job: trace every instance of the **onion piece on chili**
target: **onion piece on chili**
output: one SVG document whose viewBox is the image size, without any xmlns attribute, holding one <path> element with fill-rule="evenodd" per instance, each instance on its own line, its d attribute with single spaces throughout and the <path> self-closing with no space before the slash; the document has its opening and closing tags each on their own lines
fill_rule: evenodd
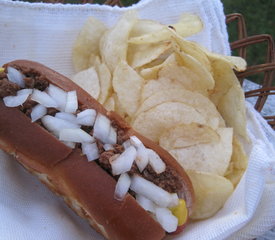
<svg viewBox="0 0 275 240">
<path fill-rule="evenodd" d="M 157 207 L 156 210 L 156 218 L 157 220 L 161 225 L 166 232 L 170 233 L 176 231 L 178 225 L 178 221 L 177 217 L 175 217 L 169 209 L 165 208 L 161 208 Z"/>
<path fill-rule="evenodd" d="M 76 118 L 76 116 L 75 115 L 71 113 L 61 112 L 57 112 L 55 115 L 55 117 L 61 119 L 66 120 L 75 124 L 78 124 Z"/>
<path fill-rule="evenodd" d="M 116 158 L 110 162 L 112 169 L 112 171 L 113 175 L 118 175 L 127 172 L 131 169 L 133 163 L 136 157 L 136 152 L 137 154 L 135 147 L 131 146 L 128 148 L 121 154 Z"/>
<path fill-rule="evenodd" d="M 20 94 L 22 95 L 11 96 L 7 96 L 3 98 L 3 99 L 5 106 L 10 107 L 16 107 L 21 105 L 26 101 L 29 96 L 29 94 Z"/>
<path fill-rule="evenodd" d="M 66 120 L 57 118 L 49 115 L 45 115 L 45 116 L 41 118 L 42 124 L 43 122 L 44 127 L 54 134 L 55 136 L 59 137 L 59 134 L 62 129 L 69 128 L 80 128 L 80 125 L 75 124 Z"/>
<path fill-rule="evenodd" d="M 65 108 L 67 100 L 67 92 L 60 88 L 52 84 L 49 84 L 48 89 L 47 87 L 46 91 L 56 102 L 58 106 L 58 109 L 62 111 L 65 111 Z"/>
<path fill-rule="evenodd" d="M 93 109 L 87 109 L 77 114 L 76 119 L 77 119 L 77 123 L 82 125 L 89 126 L 93 126 L 96 118 L 96 111 Z"/>
<path fill-rule="evenodd" d="M 40 104 L 35 105 L 32 109 L 31 114 L 31 118 L 32 122 L 34 122 L 41 118 L 47 114 L 47 108 L 44 106 Z"/>
<path fill-rule="evenodd" d="M 81 143 L 85 142 L 87 143 L 91 143 L 95 142 L 95 138 L 83 130 L 79 128 L 64 128 L 66 129 L 61 129 L 59 135 L 59 139 L 62 141 L 76 142 Z"/>
<path fill-rule="evenodd" d="M 116 184 L 114 197 L 118 200 L 122 200 L 124 198 L 128 191 L 131 183 L 131 179 L 127 173 L 122 173 L 124 174 L 121 174 Z"/>
<path fill-rule="evenodd" d="M 88 143 L 84 142 L 81 144 L 83 155 L 84 153 L 87 157 L 88 161 L 92 161 L 98 159 L 99 157 L 99 152 L 96 142 L 92 143 Z"/>
<path fill-rule="evenodd" d="M 157 206 L 150 200 L 142 195 L 138 194 L 137 193 L 135 197 L 136 199 L 136 200 L 140 205 L 141 206 L 147 211 L 154 213 L 155 213 L 156 209 Z"/>
<path fill-rule="evenodd" d="M 65 109 L 64 111 L 68 113 L 75 113 L 78 108 L 78 104 L 77 95 L 76 91 L 70 91 L 66 93 L 68 94 L 67 95 Z"/>
<path fill-rule="evenodd" d="M 58 106 L 54 99 L 44 91 L 41 91 L 37 89 L 34 89 L 32 94 L 31 97 L 32 100 L 35 101 L 48 108 L 48 107 L 51 108 L 49 107 L 57 108 Z"/>
<path fill-rule="evenodd" d="M 7 69 L 7 74 L 8 80 L 18 85 L 23 88 L 25 87 L 25 83 L 24 79 L 25 77 L 21 72 L 16 69 L 12 67 L 8 66 Z"/>
<path fill-rule="evenodd" d="M 175 206 L 177 205 L 179 200 L 175 201 L 175 195 L 172 194 L 168 192 L 151 182 L 138 175 L 133 175 L 132 178 L 130 189 L 134 191 L 135 193 L 140 194 L 144 196 L 152 201 L 157 205 L 161 207 L 170 207 Z"/>
<path fill-rule="evenodd" d="M 147 149 L 148 153 L 148 155 L 149 163 L 157 174 L 159 174 L 165 171 L 166 167 L 165 163 L 163 161 L 156 152 L 151 149 Z"/>
</svg>

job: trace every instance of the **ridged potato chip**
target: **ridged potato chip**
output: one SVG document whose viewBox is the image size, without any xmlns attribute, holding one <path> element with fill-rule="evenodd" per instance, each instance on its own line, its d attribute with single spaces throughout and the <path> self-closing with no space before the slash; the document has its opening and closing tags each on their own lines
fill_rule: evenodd
<svg viewBox="0 0 275 240">
<path fill-rule="evenodd" d="M 100 86 L 100 93 L 99 95 L 98 100 L 102 105 L 106 100 L 111 94 L 112 92 L 112 77 L 110 72 L 108 68 L 105 63 L 101 63 L 99 62 L 95 64 L 95 68 L 97 72 L 99 80 Z"/>
<path fill-rule="evenodd" d="M 179 124 L 189 124 L 193 122 L 201 124 L 206 124 L 206 120 L 202 114 L 198 112 L 195 108 L 186 104 L 179 102 L 164 102 L 148 110 L 137 115 L 137 117 L 133 120 L 132 124 L 133 128 L 145 136 L 153 141 L 158 143 L 159 138 L 162 134 L 162 133 L 166 131 L 170 128 Z"/>
<path fill-rule="evenodd" d="M 102 59 L 106 64 L 112 73 L 119 62 L 126 61 L 128 44 L 128 38 L 131 30 L 133 26 L 137 21 L 137 16 L 136 12 L 132 11 L 128 11 L 120 18 L 114 27 L 106 31 L 100 40 L 100 52 Z"/>
<path fill-rule="evenodd" d="M 177 148 L 172 149 L 168 150 L 171 155 L 174 156 L 183 168 L 191 170 L 203 171 L 214 174 L 222 176 L 224 175 L 229 165 L 231 159 L 232 151 L 232 138 L 233 132 L 231 128 L 220 128 L 215 131 L 219 136 L 219 141 L 211 141 L 207 143 L 201 143 L 199 141 L 195 144 L 189 146 Z M 164 147 L 161 143 L 163 142 L 163 138 L 168 135 L 163 134 L 160 138 L 160 145 Z M 190 136 L 191 141 L 195 141 Z M 196 134 L 195 130 L 192 134 Z M 183 130 L 181 129 L 177 129 L 178 131 Z"/>
<path fill-rule="evenodd" d="M 90 68 L 83 70 L 79 72 L 72 77 L 72 80 L 96 99 L 98 99 L 100 92 L 100 85 L 98 75 L 94 67 L 90 67 Z"/>
<path fill-rule="evenodd" d="M 72 54 L 72 58 L 75 70 L 78 72 L 82 70 L 86 69 L 91 66 L 90 63 L 90 55 L 94 56 L 92 57 L 99 56 L 99 41 L 104 32 L 107 30 L 106 26 L 100 21 L 92 17 L 89 17 L 82 28 L 74 44 Z"/>
<path fill-rule="evenodd" d="M 123 109 L 128 116 L 132 117 L 137 110 L 137 109 L 140 103 L 140 101 L 141 91 L 144 83 L 142 78 L 125 62 L 120 62 L 115 69 L 113 75 L 113 80 L 112 82 L 114 90 Z"/>
<path fill-rule="evenodd" d="M 234 186 L 236 186 L 239 182 L 243 174 L 247 167 L 248 161 L 247 156 L 244 150 L 242 145 L 236 136 L 233 136 L 233 151 L 230 163 L 228 168 L 224 176 L 231 181 Z"/>
<path fill-rule="evenodd" d="M 173 34 L 171 33 L 170 28 L 182 37 L 187 37 L 197 33 L 201 31 L 203 27 L 202 23 L 199 17 L 195 15 L 191 14 L 183 14 L 179 19 L 178 23 L 172 24 L 168 26 L 160 24 L 152 23 L 152 21 L 146 21 L 144 20 L 139 22 L 134 26 L 133 31 L 129 40 L 129 43 L 138 44 L 142 44 L 157 43 L 157 42 L 169 40 Z"/>
<path fill-rule="evenodd" d="M 206 144 L 211 142 L 213 143 L 217 143 L 220 141 L 220 137 L 218 133 L 213 129 L 208 126 L 203 125 L 194 123 L 190 123 L 192 124 L 181 124 L 174 127 L 173 127 L 165 132 L 161 136 L 159 140 L 159 145 L 161 146 L 168 151 L 171 150 L 176 149 L 185 148 L 199 144 Z"/>
<path fill-rule="evenodd" d="M 165 78 L 161 77 L 163 78 L 154 79 L 147 81 L 144 86 L 142 90 L 141 97 L 141 101 L 142 103 L 148 98 L 157 93 L 161 91 L 165 91 L 171 89 L 184 89 L 184 85 L 182 83 L 169 78 Z M 142 106 L 141 104 L 140 107 Z"/>
<path fill-rule="evenodd" d="M 145 112 L 156 106 L 166 102 L 178 102 L 183 103 L 188 106 L 190 106 L 203 116 L 208 126 L 210 126 L 215 129 L 220 126 L 224 128 L 225 124 L 220 114 L 217 110 L 214 104 L 207 98 L 199 93 L 195 92 L 189 91 L 183 88 L 171 88 L 169 89 L 160 90 L 149 97 L 141 104 L 139 108 L 136 112 L 135 116 L 138 116 L 140 113 Z M 159 114 L 162 116 L 162 113 Z M 204 106 L 207 105 L 207 107 Z"/>
<path fill-rule="evenodd" d="M 187 173 L 191 180 L 194 188 L 195 196 L 196 201 L 194 210 L 192 213 L 191 218 L 195 220 L 208 218 L 213 216 L 217 211 L 221 209 L 226 201 L 233 192 L 234 188 L 231 182 L 225 178 L 221 176 L 216 175 L 204 172 L 193 171 L 187 170 Z"/>
<path fill-rule="evenodd" d="M 163 54 L 164 54 L 169 51 L 170 48 L 171 50 L 171 42 L 167 41 L 155 44 L 148 44 L 136 45 L 130 44 L 129 43 L 127 60 L 130 66 L 134 67 L 132 68 L 137 68 L 147 64 L 153 61 L 158 58 Z"/>
<path fill-rule="evenodd" d="M 217 108 L 226 122 L 227 126 L 234 128 L 234 132 L 238 135 L 243 137 L 247 139 L 246 126 L 245 104 L 245 100 L 244 93 L 238 80 L 231 67 L 229 63 L 220 59 L 216 59 L 212 61 L 213 71 L 215 82 L 215 87 L 212 94 L 210 95 L 210 99 L 216 104 Z"/>
</svg>

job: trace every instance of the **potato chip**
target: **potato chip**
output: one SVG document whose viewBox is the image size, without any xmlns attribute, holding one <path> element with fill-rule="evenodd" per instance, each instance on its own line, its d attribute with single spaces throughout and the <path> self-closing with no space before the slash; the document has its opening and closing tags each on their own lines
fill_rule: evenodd
<svg viewBox="0 0 275 240">
<path fill-rule="evenodd" d="M 139 37 L 146 34 L 155 32 L 160 31 L 163 29 L 163 25 L 155 21 L 144 19 L 140 19 L 134 24 L 129 36 L 129 39 L 137 37 Z"/>
<path fill-rule="evenodd" d="M 227 126 L 233 127 L 236 134 L 241 136 L 247 139 L 246 126 L 245 104 L 245 100 L 244 93 L 236 76 L 231 68 L 230 64 L 220 59 L 217 59 L 212 61 L 213 70 L 215 82 L 215 87 L 211 96 L 210 97 L 212 101 L 216 104 L 217 108 L 226 122 Z"/>
<path fill-rule="evenodd" d="M 193 171 L 188 170 L 186 171 L 192 182 L 195 194 L 195 200 L 196 198 L 194 209 L 192 213 L 191 218 L 195 220 L 208 218 L 214 215 L 217 211 L 221 209 L 226 201 L 233 192 L 234 188 L 231 182 L 224 177 L 211 174 L 203 172 Z"/>
<path fill-rule="evenodd" d="M 232 136 L 233 132 L 231 128 L 220 128 L 216 130 L 219 137 L 219 141 L 213 141 L 206 143 L 200 143 L 194 144 L 190 146 L 184 147 L 168 150 L 171 155 L 179 162 L 181 166 L 187 169 L 207 172 L 222 176 L 224 175 L 229 165 L 231 159 L 232 151 Z M 161 137 L 159 142 L 163 141 L 163 136 L 161 141 Z M 191 142 L 195 140 L 191 137 Z"/>
<path fill-rule="evenodd" d="M 224 176 L 231 181 L 234 186 L 236 186 L 239 182 L 243 174 L 247 167 L 248 159 L 247 161 L 247 156 L 240 142 L 236 136 L 234 136 L 233 139 L 233 151 L 230 164 Z"/>
<path fill-rule="evenodd" d="M 184 89 L 184 88 L 183 84 L 177 81 L 167 78 L 160 78 L 158 79 L 153 79 L 148 81 L 144 86 L 142 90 L 141 97 L 141 102 L 143 102 L 154 94 L 160 91 L 164 91 L 170 89 Z"/>
<path fill-rule="evenodd" d="M 136 71 L 129 66 L 126 62 L 121 62 L 119 63 L 118 63 L 113 74 L 113 86 L 114 90 L 117 95 L 117 96 L 122 108 L 124 109 L 128 116 L 131 116 L 136 112 L 140 102 L 141 91 L 144 83 L 143 84 L 143 79 L 138 75 Z"/>
<path fill-rule="evenodd" d="M 210 61 L 221 60 L 227 62 L 231 67 L 231 68 L 236 70 L 237 71 L 241 71 L 239 72 L 246 70 L 247 66 L 246 60 L 240 57 L 234 56 L 228 56 L 215 53 L 208 51 L 207 49 L 200 45 L 198 45 L 206 54 L 210 60 Z"/>
<path fill-rule="evenodd" d="M 158 64 L 152 64 L 154 65 L 148 64 L 146 65 L 139 69 L 138 68 L 139 73 L 145 80 L 156 79 L 158 78 L 158 73 L 161 68 L 167 64 L 171 63 L 170 62 L 170 61 L 174 61 L 175 57 L 173 53 L 172 54 L 168 54 L 165 59 Z"/>
<path fill-rule="evenodd" d="M 94 67 L 90 67 L 90 68 L 83 70 L 79 72 L 72 77 L 72 81 L 73 81 L 77 84 L 87 92 L 93 97 L 96 99 L 98 99 L 100 92 L 100 88 L 99 79 L 96 71 Z"/>
<path fill-rule="evenodd" d="M 155 142 L 158 143 L 159 138 L 162 134 L 162 133 L 166 131 L 172 127 L 181 124 L 189 124 L 193 122 L 201 124 L 206 124 L 206 120 L 195 108 L 183 103 L 179 102 L 164 102 L 152 108 L 145 112 L 142 112 L 136 116 L 132 123 L 133 128 L 139 132 L 143 135 Z"/>
<path fill-rule="evenodd" d="M 157 42 L 169 40 L 173 34 L 172 34 L 170 30 L 171 28 L 175 31 L 182 37 L 187 37 L 199 32 L 200 32 L 203 27 L 202 23 L 199 17 L 195 15 L 189 14 L 183 14 L 180 18 L 178 22 L 174 24 L 171 24 L 168 26 L 160 24 L 156 24 L 155 22 L 143 20 L 144 21 L 138 21 L 135 25 L 131 34 L 129 41 L 129 43 L 138 44 L 142 44 L 157 43 Z"/>
<path fill-rule="evenodd" d="M 100 88 L 100 92 L 98 100 L 102 105 L 111 94 L 112 92 L 112 83 L 111 74 L 105 63 L 96 63 L 95 68 L 97 72 L 99 78 Z"/>
<path fill-rule="evenodd" d="M 175 51 L 176 51 L 177 61 L 179 65 L 184 66 L 188 69 L 193 72 L 201 79 L 201 83 L 199 83 L 203 86 L 201 88 L 210 90 L 214 88 L 214 82 L 215 84 L 213 77 L 211 73 L 202 63 L 192 56 L 183 52 L 183 51 L 176 48 Z"/>
<path fill-rule="evenodd" d="M 143 112 L 145 112 L 158 105 L 167 102 L 179 102 L 192 107 L 202 116 L 203 116 L 207 125 L 215 129 L 221 126 L 225 126 L 224 122 L 220 114 L 217 110 L 215 106 L 209 99 L 202 95 L 196 92 L 189 91 L 182 88 L 171 88 L 169 89 L 159 90 L 144 101 L 136 112 L 136 116 Z"/>
<path fill-rule="evenodd" d="M 106 31 L 100 40 L 100 52 L 103 62 L 105 62 L 111 72 L 113 72 L 118 63 L 122 61 L 126 61 L 127 52 L 128 44 L 128 37 L 133 26 L 137 20 L 137 16 L 136 12 L 132 11 L 128 11 L 122 16 L 113 28 Z"/>
<path fill-rule="evenodd" d="M 190 123 L 192 124 L 181 124 L 174 127 L 173 127 L 162 134 L 159 140 L 159 145 L 163 147 L 164 149 L 169 150 L 189 147 L 195 145 L 200 144 L 204 144 L 212 142 L 213 143 L 217 143 L 220 141 L 220 137 L 215 130 L 207 126 L 194 123 Z"/>
<path fill-rule="evenodd" d="M 178 46 L 179 49 L 174 49 L 179 53 L 184 53 L 191 56 L 199 62 L 204 71 L 211 73 L 212 69 L 211 70 L 211 65 L 206 53 L 201 49 L 200 45 L 194 42 L 190 41 L 187 40 L 183 38 L 173 30 L 169 30 L 173 33 L 172 40 L 177 44 L 174 46 Z"/>
<path fill-rule="evenodd" d="M 171 32 L 170 32 L 168 27 L 164 25 L 158 31 L 150 32 L 146 34 L 139 36 L 133 37 L 128 40 L 129 43 L 134 44 L 153 44 L 158 43 L 162 41 L 166 41 L 170 39 L 171 35 Z"/>
<path fill-rule="evenodd" d="M 195 34 L 201 31 L 203 27 L 202 21 L 200 19 L 197 15 L 185 13 L 186 14 L 181 15 L 179 21 L 176 23 L 171 25 L 181 37 L 187 37 Z"/>
<path fill-rule="evenodd" d="M 145 44 L 137 45 L 129 44 L 127 58 L 128 64 L 134 68 L 137 68 L 149 63 L 161 56 L 163 54 L 164 54 L 171 49 L 171 42 L 167 41 L 168 42 L 163 42 L 156 44 Z"/>
<path fill-rule="evenodd" d="M 115 101 L 113 96 L 110 96 L 105 102 L 103 105 L 106 109 L 106 110 L 111 111 L 115 111 Z"/>
<path fill-rule="evenodd" d="M 97 56 L 99 55 L 99 41 L 104 32 L 107 30 L 106 26 L 100 21 L 90 16 L 82 28 L 74 44 L 72 54 L 72 58 L 74 66 L 74 67 L 77 72 L 89 68 L 87 67 L 92 66 L 89 63 L 90 59 L 90 55 Z"/>
<path fill-rule="evenodd" d="M 158 76 L 160 77 L 169 78 L 177 82 L 181 82 L 185 89 L 193 91 L 196 91 L 206 96 L 208 96 L 208 91 L 213 88 L 213 80 L 211 76 L 211 78 L 206 76 L 203 79 L 201 70 L 197 71 L 197 69 L 195 69 L 195 65 L 193 64 L 191 70 L 189 62 L 195 61 L 191 56 L 185 55 L 184 65 L 179 65 L 176 59 L 176 58 L 175 54 L 172 54 L 168 61 L 165 61 L 166 64 L 163 64 L 161 68 L 159 69 Z M 182 60 L 181 63 L 183 63 Z"/>
</svg>

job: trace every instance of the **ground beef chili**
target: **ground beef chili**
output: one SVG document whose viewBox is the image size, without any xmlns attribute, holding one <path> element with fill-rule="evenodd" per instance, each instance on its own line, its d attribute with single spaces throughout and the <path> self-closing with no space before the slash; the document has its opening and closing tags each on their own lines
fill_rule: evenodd
<svg viewBox="0 0 275 240">
<path fill-rule="evenodd" d="M 16 92 L 21 89 L 20 88 L 17 84 L 10 82 L 7 78 L 7 77 L 6 73 L 2 72 L 1 74 L 0 72 L 0 97 L 2 98 L 7 96 L 16 95 Z"/>
<path fill-rule="evenodd" d="M 163 173 L 157 174 L 149 164 L 147 166 L 142 173 L 138 169 L 137 165 L 134 162 L 131 169 L 128 173 L 131 175 L 137 174 L 148 180 L 152 182 L 158 186 L 171 193 L 177 192 L 181 190 L 183 186 L 179 177 L 176 171 L 167 166 L 166 165 L 166 169 Z M 117 154 L 120 154 L 124 151 L 124 147 L 122 145 L 128 138 L 124 130 L 116 126 L 115 122 L 112 122 L 112 126 L 116 129 L 117 135 L 117 144 L 113 145 L 113 149 L 111 150 L 105 151 L 101 142 L 97 140 L 97 144 L 99 151 L 100 157 L 96 162 L 107 172 L 112 175 L 112 171 L 111 166 L 109 161 L 111 157 Z M 49 86 L 48 80 L 43 76 L 33 70 L 27 71 L 22 70 L 22 73 L 26 76 L 24 79 L 26 88 L 34 88 L 43 91 Z M 16 84 L 8 81 L 7 75 L 4 71 L 0 75 L 0 97 L 2 98 L 7 96 L 16 95 L 16 92 L 21 88 Z M 29 117 L 32 109 L 37 103 L 33 101 L 29 98 L 23 105 L 18 108 Z M 88 127 L 82 126 L 82 129 L 91 135 L 93 132 L 93 127 Z M 46 114 L 54 115 L 58 110 L 54 108 L 48 108 L 48 113 Z M 86 109 L 86 107 L 80 105 L 77 113 Z M 41 119 L 35 122 L 42 126 Z M 75 148 L 79 148 L 82 146 L 80 144 L 76 144 Z M 117 176 L 112 176 L 116 179 L 119 177 Z M 133 193 L 130 191 L 131 195 Z"/>
<path fill-rule="evenodd" d="M 49 85 L 49 83 L 46 77 L 37 72 L 37 71 L 31 69 L 27 71 L 21 71 L 25 76 L 24 80 L 25 82 L 26 88 L 33 88 L 37 89 L 41 91 L 44 91 Z"/>
</svg>

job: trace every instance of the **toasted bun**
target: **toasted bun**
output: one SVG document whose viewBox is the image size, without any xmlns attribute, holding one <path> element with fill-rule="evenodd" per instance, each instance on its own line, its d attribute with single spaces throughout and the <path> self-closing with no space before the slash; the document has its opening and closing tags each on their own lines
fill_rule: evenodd
<svg viewBox="0 0 275 240">
<path fill-rule="evenodd" d="M 68 205 L 80 216 L 86 218 L 93 227 L 108 239 L 117 239 L 121 240 L 138 239 L 147 240 L 161 239 L 165 236 L 165 232 L 160 225 L 142 208 L 138 204 L 134 198 L 129 194 L 121 201 L 115 199 L 114 195 L 116 180 L 94 162 L 88 162 L 85 156 L 77 149 L 72 149 L 66 146 L 43 128 L 39 125 L 31 122 L 29 118 L 17 108 L 9 108 L 5 106 L 2 100 L 0 100 L 0 148 L 11 154 L 27 169 L 34 174 L 54 192 L 62 196 Z M 135 135 L 142 141 L 145 146 L 156 151 L 165 163 L 173 168 L 181 178 L 183 182 L 183 187 L 180 194 L 185 198 L 190 213 L 194 199 L 194 195 L 191 182 L 182 168 L 170 154 L 151 141 L 142 136 L 136 132 L 119 116 L 113 112 L 107 112 L 105 108 L 86 92 L 66 77 L 38 63 L 25 60 L 17 60 L 4 65 L 4 67 L 10 66 L 26 72 L 30 70 L 37 72 L 51 83 L 61 88 L 66 91 L 77 90 L 79 104 L 84 105 L 88 108 L 92 108 L 103 114 L 116 123 L 119 128 L 124 131 L 127 136 Z"/>
</svg>

